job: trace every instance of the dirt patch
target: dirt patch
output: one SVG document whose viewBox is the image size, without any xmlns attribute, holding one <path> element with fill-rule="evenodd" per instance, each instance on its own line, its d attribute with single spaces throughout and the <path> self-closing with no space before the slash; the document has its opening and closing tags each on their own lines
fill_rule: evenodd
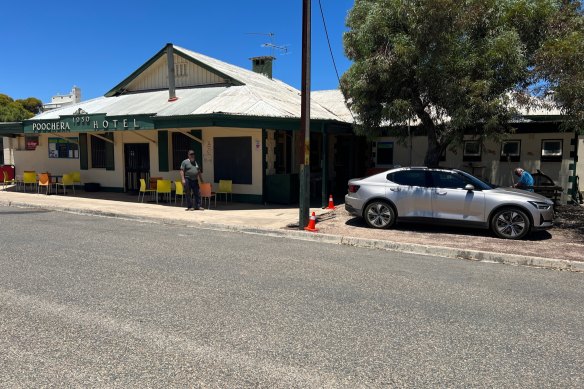
<svg viewBox="0 0 584 389">
<path fill-rule="evenodd" d="M 321 233 L 371 239 L 408 243 L 483 251 L 504 253 L 549 258 L 584 261 L 584 207 L 573 205 L 557 206 L 556 211 L 555 227 L 551 230 L 534 232 L 522 241 L 505 240 L 498 238 L 489 230 L 454 228 L 441 226 L 406 223 L 399 223 L 394 228 L 387 230 L 378 230 L 367 227 L 363 220 L 347 213 L 344 209 L 344 205 L 339 205 L 335 209 L 321 215 L 317 219 L 317 227 Z"/>
</svg>

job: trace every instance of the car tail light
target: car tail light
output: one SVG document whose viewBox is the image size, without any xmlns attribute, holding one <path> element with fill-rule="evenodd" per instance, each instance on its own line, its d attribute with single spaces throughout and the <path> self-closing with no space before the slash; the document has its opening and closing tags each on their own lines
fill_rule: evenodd
<svg viewBox="0 0 584 389">
<path fill-rule="evenodd" d="M 355 193 L 359 190 L 360 186 L 359 185 L 355 185 L 351 184 L 348 187 L 348 192 L 351 193 Z"/>
</svg>

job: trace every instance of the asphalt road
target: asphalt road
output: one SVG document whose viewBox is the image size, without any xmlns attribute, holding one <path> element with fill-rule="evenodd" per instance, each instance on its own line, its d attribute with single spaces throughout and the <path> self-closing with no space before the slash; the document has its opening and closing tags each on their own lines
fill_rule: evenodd
<svg viewBox="0 0 584 389">
<path fill-rule="evenodd" d="M 0 206 L 0 388 L 63 387 L 180 387 L 225 388 L 268 387 L 272 388 L 345 387 L 584 387 L 584 274 L 411 255 L 248 234 L 190 228 Z"/>
</svg>

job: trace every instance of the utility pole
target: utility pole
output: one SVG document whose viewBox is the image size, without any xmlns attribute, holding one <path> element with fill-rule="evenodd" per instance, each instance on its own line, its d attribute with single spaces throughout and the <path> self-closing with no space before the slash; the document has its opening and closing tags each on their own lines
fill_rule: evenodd
<svg viewBox="0 0 584 389">
<path fill-rule="evenodd" d="M 303 0 L 302 39 L 302 75 L 301 98 L 301 137 L 303 134 L 304 140 L 303 149 L 304 163 L 300 165 L 300 172 L 299 176 L 300 184 L 299 207 L 299 229 L 302 229 L 308 225 L 310 206 L 310 83 L 311 41 L 311 0 Z"/>
</svg>

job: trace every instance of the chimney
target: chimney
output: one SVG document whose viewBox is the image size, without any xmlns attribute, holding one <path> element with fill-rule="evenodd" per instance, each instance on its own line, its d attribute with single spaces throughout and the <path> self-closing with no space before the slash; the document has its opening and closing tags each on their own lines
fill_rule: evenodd
<svg viewBox="0 0 584 389">
<path fill-rule="evenodd" d="M 252 70 L 257 73 L 263 74 L 272 80 L 272 63 L 277 58 L 270 56 L 261 56 L 259 57 L 254 57 L 250 58 L 252 62 Z"/>
</svg>

